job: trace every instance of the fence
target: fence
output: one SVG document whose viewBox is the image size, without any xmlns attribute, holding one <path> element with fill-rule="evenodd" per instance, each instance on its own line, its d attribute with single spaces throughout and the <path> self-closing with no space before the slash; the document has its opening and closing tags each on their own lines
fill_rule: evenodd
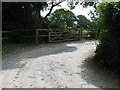
<svg viewBox="0 0 120 90">
<path fill-rule="evenodd" d="M 12 41 L 10 42 L 16 42 L 14 41 L 19 42 L 20 42 L 20 43 L 24 41 L 25 42 L 29 42 L 29 43 L 33 42 L 37 44 L 41 41 L 42 43 L 42 41 L 51 43 L 54 42 L 70 41 L 75 40 L 80 40 L 82 38 L 91 38 L 87 36 L 91 35 L 84 32 L 85 31 L 87 30 L 75 29 L 39 29 L 35 30 L 25 29 L 18 29 L 20 30 L 8 31 L 2 31 L 2 39 L 3 43 L 4 41 L 8 42 Z M 94 32 L 96 32 L 95 30 Z"/>
<path fill-rule="evenodd" d="M 35 41 L 35 30 L 25 29 L 17 29 L 19 30 L 14 30 L 10 31 L 12 30 L 6 31 L 2 31 L 2 42 L 3 44 L 8 43 L 19 43 L 30 42 L 32 40 L 34 43 Z"/>
<path fill-rule="evenodd" d="M 81 32 L 82 34 L 82 30 L 78 29 L 37 29 L 36 32 L 36 44 L 40 43 L 39 42 L 39 38 L 42 37 L 48 37 L 48 41 L 49 43 L 56 42 L 69 41 L 76 40 L 80 40 L 82 35 Z"/>
</svg>

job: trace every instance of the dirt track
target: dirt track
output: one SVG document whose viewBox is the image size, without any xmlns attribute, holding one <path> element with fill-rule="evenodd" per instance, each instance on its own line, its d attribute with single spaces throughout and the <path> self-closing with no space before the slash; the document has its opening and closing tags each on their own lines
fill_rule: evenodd
<svg viewBox="0 0 120 90">
<path fill-rule="evenodd" d="M 6 88 L 55 88 L 88 88 L 101 87 L 105 88 L 109 87 L 119 87 L 120 85 L 120 84 L 116 76 L 98 67 L 94 64 L 92 60 L 88 59 L 88 58 L 93 56 L 95 51 L 96 47 L 95 41 L 75 41 L 73 42 L 58 43 L 43 45 L 44 46 L 39 46 L 23 49 L 19 51 L 12 53 L 9 55 L 3 58 L 3 63 L 2 61 L 3 67 L 2 77 L 3 81 L 3 87 Z"/>
</svg>

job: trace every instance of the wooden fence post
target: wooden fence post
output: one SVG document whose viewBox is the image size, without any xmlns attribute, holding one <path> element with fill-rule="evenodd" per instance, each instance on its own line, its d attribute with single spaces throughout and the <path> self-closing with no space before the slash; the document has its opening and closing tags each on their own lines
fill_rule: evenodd
<svg viewBox="0 0 120 90">
<path fill-rule="evenodd" d="M 48 29 L 48 34 L 49 44 L 50 42 L 50 29 Z"/>
<path fill-rule="evenodd" d="M 80 31 L 80 39 L 82 39 L 82 28 Z"/>
<path fill-rule="evenodd" d="M 38 38 L 38 30 L 36 28 L 36 44 L 38 44 L 39 43 Z"/>
<path fill-rule="evenodd" d="M 79 40 L 81 40 L 81 30 L 79 30 Z"/>
</svg>

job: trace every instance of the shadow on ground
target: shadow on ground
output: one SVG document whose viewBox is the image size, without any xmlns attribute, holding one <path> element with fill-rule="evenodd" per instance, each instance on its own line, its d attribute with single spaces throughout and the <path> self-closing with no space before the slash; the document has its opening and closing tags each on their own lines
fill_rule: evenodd
<svg viewBox="0 0 120 90">
<path fill-rule="evenodd" d="M 95 64 L 94 60 L 91 59 L 93 58 L 87 58 L 84 62 L 81 67 L 82 71 L 82 78 L 88 83 L 100 88 L 116 88 L 120 87 L 120 77 L 114 73 L 102 67 Z"/>
<path fill-rule="evenodd" d="M 26 48 L 19 50 L 21 51 L 14 52 L 7 56 L 3 58 L 2 59 L 2 68 L 3 70 L 14 69 L 21 68 L 26 64 L 26 60 L 28 61 L 30 59 L 36 60 L 34 59 L 37 58 L 48 55 L 56 55 L 62 53 L 73 52 L 77 50 L 78 49 L 74 46 L 68 46 L 66 45 L 72 43 L 70 42 L 66 42 L 68 43 L 61 43 L 57 44 L 59 43 L 49 44 L 41 46 L 40 45 L 32 48 Z M 73 43 L 77 43 L 77 44 L 80 42 L 72 42 Z M 85 41 L 81 42 L 79 43 L 84 43 Z"/>
</svg>

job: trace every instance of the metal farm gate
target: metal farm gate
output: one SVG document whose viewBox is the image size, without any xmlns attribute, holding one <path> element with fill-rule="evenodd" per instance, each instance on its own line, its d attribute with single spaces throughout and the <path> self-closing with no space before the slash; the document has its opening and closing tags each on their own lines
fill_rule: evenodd
<svg viewBox="0 0 120 90">
<path fill-rule="evenodd" d="M 82 31 L 83 30 L 77 29 L 37 29 L 36 32 L 36 44 L 40 43 L 39 42 L 39 38 L 42 37 L 48 37 L 48 41 L 49 43 L 56 42 L 70 41 L 75 40 L 80 40 L 81 39 Z"/>
</svg>

